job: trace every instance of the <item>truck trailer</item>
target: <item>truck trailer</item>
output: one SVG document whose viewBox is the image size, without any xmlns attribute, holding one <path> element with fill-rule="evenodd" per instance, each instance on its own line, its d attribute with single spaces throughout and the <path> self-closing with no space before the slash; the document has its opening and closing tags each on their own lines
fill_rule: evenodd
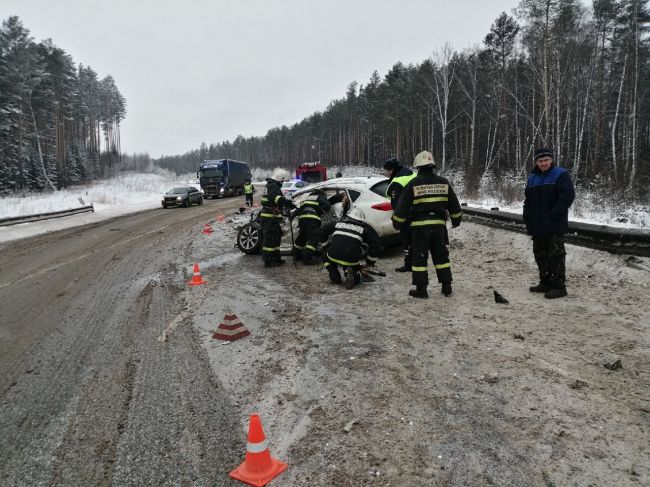
<svg viewBox="0 0 650 487">
<path fill-rule="evenodd" d="M 243 188 L 245 181 L 252 179 L 249 163 L 228 159 L 220 159 L 218 160 L 206 160 L 201 163 L 197 175 L 200 182 L 200 186 L 204 193 L 205 198 L 215 197 L 216 198 L 239 194 L 243 194 Z"/>
</svg>

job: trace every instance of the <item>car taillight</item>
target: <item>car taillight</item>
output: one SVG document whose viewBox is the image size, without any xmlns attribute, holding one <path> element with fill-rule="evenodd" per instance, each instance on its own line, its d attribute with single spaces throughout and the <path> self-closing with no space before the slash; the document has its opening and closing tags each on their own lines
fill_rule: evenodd
<svg viewBox="0 0 650 487">
<path fill-rule="evenodd" d="M 391 211 L 392 209 L 390 201 L 385 201 L 387 202 L 378 203 L 371 206 L 372 209 L 374 209 L 382 211 Z"/>
</svg>

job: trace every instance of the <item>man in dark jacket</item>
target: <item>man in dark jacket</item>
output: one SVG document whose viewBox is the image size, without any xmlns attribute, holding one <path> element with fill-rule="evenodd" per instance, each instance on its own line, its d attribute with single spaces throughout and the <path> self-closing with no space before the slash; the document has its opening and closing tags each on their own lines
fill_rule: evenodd
<svg viewBox="0 0 650 487">
<path fill-rule="evenodd" d="M 299 234 L 294 243 L 293 251 L 296 258 L 302 258 L 304 265 L 312 265 L 320 263 L 315 256 L 320 239 L 321 217 L 330 209 L 331 205 L 322 189 L 316 189 L 301 201 L 299 205 L 299 210 L 297 214 L 299 229 Z"/>
<path fill-rule="evenodd" d="M 391 207 L 394 213 L 398 201 L 406 184 L 417 175 L 412 170 L 402 165 L 397 158 L 392 158 L 385 161 L 384 168 L 390 180 L 387 190 L 386 195 L 391 201 Z M 410 231 L 410 227 L 408 222 L 404 222 L 400 228 L 400 232 L 404 257 L 404 264 L 394 270 L 397 272 L 411 272 Z"/>
<path fill-rule="evenodd" d="M 565 257 L 564 235 L 568 230 L 568 210 L 575 198 L 575 190 L 569 173 L 563 168 L 554 165 L 552 150 L 545 148 L 536 150 L 534 158 L 535 166 L 528 178 L 525 193 L 523 216 L 528 234 L 532 236 L 534 257 L 538 267 L 540 279 L 540 283 L 528 289 L 532 292 L 545 293 L 546 298 L 552 299 L 566 296 Z"/>
<path fill-rule="evenodd" d="M 447 245 L 448 238 L 446 224 L 448 214 L 454 228 L 461 224 L 461 207 L 453 189 L 446 179 L 433 173 L 435 162 L 431 153 L 425 150 L 415 157 L 414 166 L 419 174 L 406 185 L 393 216 L 393 226 L 398 229 L 410 219 L 411 235 L 412 269 L 412 282 L 417 288 L 408 292 L 410 296 L 418 298 L 428 298 L 427 287 L 428 283 L 427 260 L 430 252 L 438 280 L 442 286 L 441 291 L 446 297 L 452 294 L 452 276 Z"/>
<path fill-rule="evenodd" d="M 266 179 L 267 183 L 261 201 L 262 209 L 260 215 L 263 234 L 262 258 L 266 267 L 277 267 L 284 263 L 280 256 L 280 248 L 282 233 L 280 225 L 283 219 L 282 210 L 286 208 L 295 208 L 295 206 L 287 199 L 282 196 L 281 189 L 282 181 L 289 179 L 288 171 L 281 169 L 275 169 L 271 178 Z"/>
<path fill-rule="evenodd" d="M 346 288 L 351 289 L 361 281 L 361 260 L 365 252 L 365 261 L 368 266 L 375 266 L 380 243 L 378 235 L 374 229 L 364 221 L 364 213 L 358 208 L 353 206 L 343 219 L 333 225 L 327 233 L 331 232 L 330 242 L 327 252 L 327 259 L 325 263 L 330 279 L 333 283 L 340 284 L 342 280 L 338 269 L 339 265 L 343 268 Z"/>
</svg>

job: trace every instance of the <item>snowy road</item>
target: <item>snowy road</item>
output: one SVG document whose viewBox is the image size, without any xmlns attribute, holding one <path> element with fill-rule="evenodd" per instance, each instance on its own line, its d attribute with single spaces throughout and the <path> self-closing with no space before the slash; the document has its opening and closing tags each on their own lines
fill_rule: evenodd
<svg viewBox="0 0 650 487">
<path fill-rule="evenodd" d="M 0 246 L 0 370 L 0 483 L 26 485 L 96 485 L 233 485 L 226 473 L 242 461 L 248 414 L 260 413 L 273 455 L 290 466 L 272 485 L 400 486 L 531 485 L 642 485 L 649 482 L 649 376 L 650 272 L 624 266 L 624 257 L 568 246 L 569 298 L 552 302 L 526 291 L 535 275 L 528 238 L 468 223 L 453 231 L 451 255 L 455 280 L 453 297 L 444 299 L 434 287 L 429 301 L 408 298 L 409 276 L 392 272 L 400 261 L 396 251 L 383 256 L 379 264 L 389 275 L 351 291 L 329 284 L 325 273 L 314 267 L 263 269 L 260 258 L 245 256 L 233 247 L 237 223 L 217 223 L 211 237 L 198 234 L 216 206 L 233 208 L 241 202 L 227 199 L 188 210 L 156 211 Z M 210 337 L 229 310 L 236 313 L 253 335 L 228 345 Z M 199 262 L 207 285 L 189 289 L 184 285 L 194 262 Z M 494 303 L 494 288 L 511 302 L 506 305 Z M 604 368 L 618 359 L 624 366 L 616 371 Z M 171 323 L 168 341 L 156 340 Z"/>
<path fill-rule="evenodd" d="M 0 255 L 0 484 L 9 486 L 180 485 L 209 485 L 208 479 L 221 479 L 239 459 L 243 436 L 238 415 L 223 388 L 213 378 L 188 317 L 185 263 L 191 262 L 191 238 L 203 237 L 198 232 L 199 223 L 216 218 L 215 201 L 193 209 L 157 210 L 2 245 Z M 157 340 L 163 330 L 180 315 L 180 322 L 165 343 Z"/>
</svg>

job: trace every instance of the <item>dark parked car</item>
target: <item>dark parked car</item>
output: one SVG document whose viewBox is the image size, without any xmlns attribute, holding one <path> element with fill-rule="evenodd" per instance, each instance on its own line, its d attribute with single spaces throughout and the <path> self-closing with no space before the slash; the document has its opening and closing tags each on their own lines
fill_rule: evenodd
<svg viewBox="0 0 650 487">
<path fill-rule="evenodd" d="M 195 203 L 200 205 L 203 204 L 203 197 L 201 191 L 194 187 L 178 187 L 170 190 L 163 196 L 162 203 L 163 208 L 166 208 L 170 206 L 182 206 L 189 207 Z"/>
</svg>

